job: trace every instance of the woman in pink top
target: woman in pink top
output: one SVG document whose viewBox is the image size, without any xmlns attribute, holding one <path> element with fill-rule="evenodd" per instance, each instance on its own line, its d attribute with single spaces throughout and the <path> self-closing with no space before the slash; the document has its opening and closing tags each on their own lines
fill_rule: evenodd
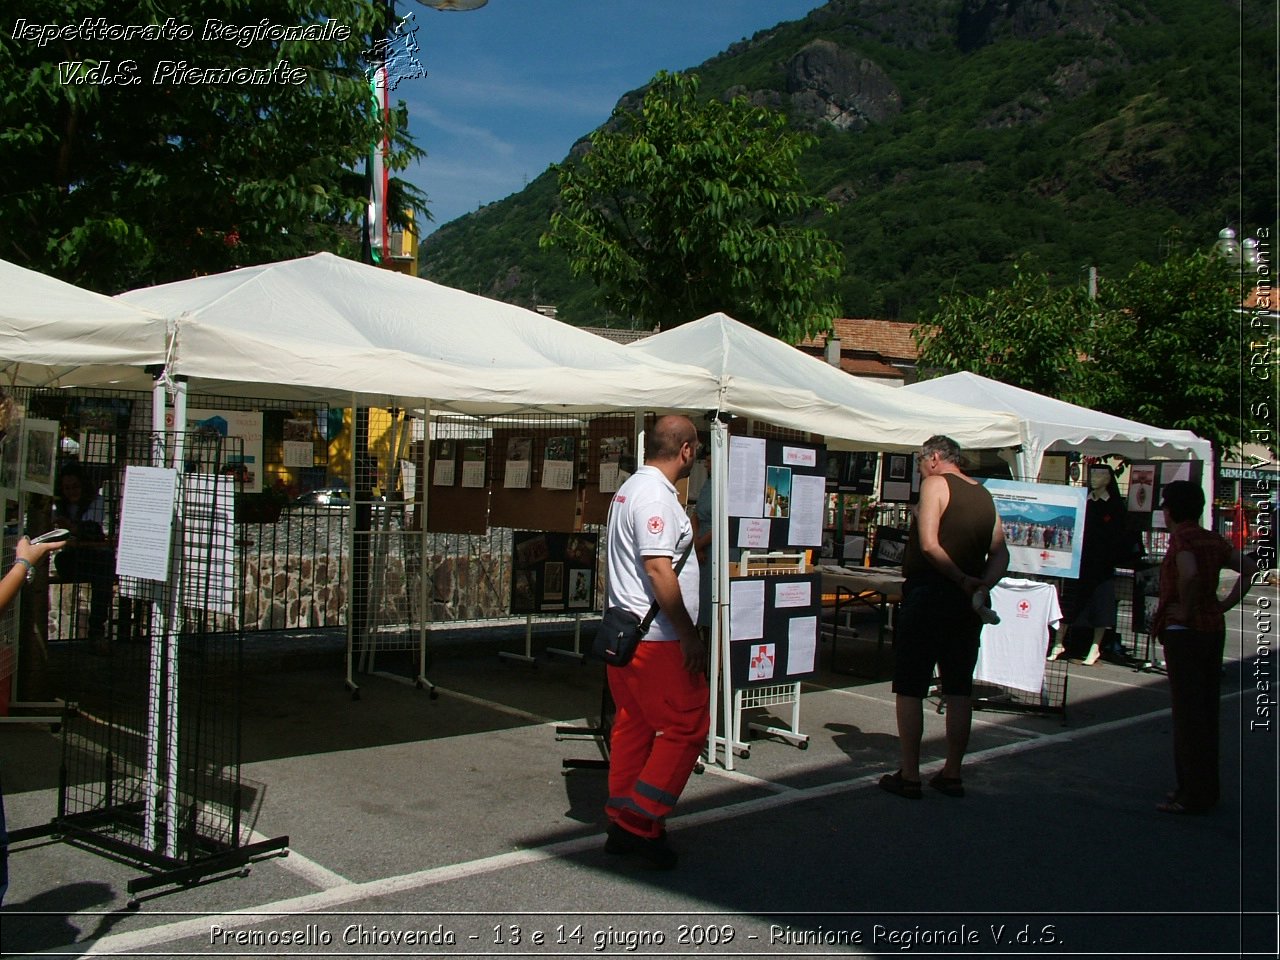
<svg viewBox="0 0 1280 960">
<path fill-rule="evenodd" d="M 1176 481 L 1163 487 L 1161 505 L 1170 534 L 1169 548 L 1160 568 L 1159 602 L 1152 626 L 1163 645 L 1171 695 L 1176 787 L 1157 808 L 1161 813 L 1202 814 L 1214 807 L 1219 800 L 1219 686 L 1225 641 L 1225 612 L 1235 605 L 1253 582 L 1253 567 L 1226 539 L 1198 526 L 1206 502 L 1201 487 L 1188 481 Z M 1224 600 L 1217 597 L 1221 570 L 1230 569 L 1241 574 Z"/>
</svg>

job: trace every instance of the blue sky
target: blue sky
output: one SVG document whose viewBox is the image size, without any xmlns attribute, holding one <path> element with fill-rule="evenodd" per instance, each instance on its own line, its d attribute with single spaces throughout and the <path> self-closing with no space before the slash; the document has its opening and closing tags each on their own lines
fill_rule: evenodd
<svg viewBox="0 0 1280 960">
<path fill-rule="evenodd" d="M 429 156 L 400 175 L 418 185 L 428 195 L 435 222 L 422 225 L 424 234 L 457 217 L 518 191 L 550 164 L 563 160 L 576 140 L 605 121 L 621 95 L 645 84 L 659 69 L 682 70 L 700 63 L 738 41 L 782 21 L 798 19 L 822 4 L 822 0 L 490 0 L 486 6 L 470 12 L 440 12 L 409 0 L 399 0 L 398 14 L 414 13 L 420 59 L 429 75 L 401 82 L 391 94 L 409 106 L 411 131 Z"/>
</svg>

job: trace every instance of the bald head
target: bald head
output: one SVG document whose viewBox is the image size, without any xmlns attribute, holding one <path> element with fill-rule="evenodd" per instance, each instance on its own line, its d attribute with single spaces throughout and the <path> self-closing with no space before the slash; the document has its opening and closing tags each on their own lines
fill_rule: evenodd
<svg viewBox="0 0 1280 960">
<path fill-rule="evenodd" d="M 659 418 L 645 436 L 645 463 L 657 466 L 673 463 L 685 458 L 692 464 L 698 443 L 696 427 L 688 417 L 676 415 L 667 415 Z"/>
</svg>

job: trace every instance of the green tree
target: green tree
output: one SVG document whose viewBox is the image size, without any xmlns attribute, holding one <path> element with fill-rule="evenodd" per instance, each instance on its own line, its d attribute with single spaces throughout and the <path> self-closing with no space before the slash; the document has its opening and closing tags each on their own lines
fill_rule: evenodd
<svg viewBox="0 0 1280 960">
<path fill-rule="evenodd" d="M 965 370 L 1071 402 L 1163 428 L 1189 430 L 1213 443 L 1219 452 L 1245 439 L 1269 441 L 1271 437 L 1249 433 L 1275 410 L 1256 406 L 1275 393 L 1275 348 L 1269 327 L 1251 338 L 1247 318 L 1239 308 L 1248 289 L 1239 267 L 1214 254 L 1174 252 L 1158 266 L 1140 262 L 1121 280 L 1100 283 L 1097 300 L 1089 298 L 1081 285 L 1057 286 L 1048 275 L 1016 268 L 1013 283 L 980 296 L 943 297 L 937 310 L 916 332 L 920 367 L 927 372 L 947 373 Z M 1258 343 L 1259 373 L 1251 377 L 1249 343 Z"/>
<path fill-rule="evenodd" d="M 386 7 L 370 0 L 334 0 L 321 8 L 306 0 L 232 0 L 106 3 L 101 0 L 33 0 L 20 10 L 28 30 L 47 24 L 64 28 L 51 37 L 27 33 L 8 21 L 0 38 L 0 257 L 106 292 L 324 250 L 356 255 L 366 197 L 364 158 L 385 125 L 373 106 L 365 55 L 387 31 Z M 394 141 L 393 170 L 422 153 L 411 144 L 402 105 L 387 126 Z M 322 28 L 328 19 L 341 29 L 324 39 L 273 38 L 252 32 L 256 26 Z M 220 78 L 201 71 L 213 68 L 275 71 L 266 82 L 252 82 L 246 73 Z M 419 192 L 397 182 L 391 209 L 426 201 Z M 116 27 L 151 25 L 151 35 L 122 36 Z"/>
<path fill-rule="evenodd" d="M 646 326 L 669 328 L 718 311 L 792 342 L 829 328 L 837 304 L 824 291 L 839 274 L 840 252 L 819 230 L 800 224 L 806 214 L 827 209 L 824 201 L 805 194 L 796 161 L 811 139 L 788 131 L 784 116 L 745 102 L 699 101 L 697 77 L 661 72 L 654 78 L 637 111 L 616 109 L 610 124 L 593 134 L 586 154 L 557 168 L 561 200 L 540 245 L 563 247 L 575 274 L 593 278 L 603 307 Z"/>
<path fill-rule="evenodd" d="M 935 312 L 919 325 L 914 333 L 919 347 L 918 366 L 926 372 L 952 373 L 964 370 L 1073 403 L 1090 404 L 1095 398 L 1089 368 L 1080 361 L 1102 319 L 1103 310 L 1081 284 L 1065 287 L 1055 284 L 1049 275 L 1028 270 L 1025 263 L 1015 264 L 1012 284 L 989 290 L 981 296 L 961 294 L 942 297 Z"/>
<path fill-rule="evenodd" d="M 1090 348 L 1097 379 L 1097 402 L 1101 410 L 1167 428 L 1190 430 L 1213 443 L 1219 453 L 1249 437 L 1249 428 L 1262 425 L 1249 408 L 1274 390 L 1272 351 L 1265 329 L 1259 338 L 1271 369 L 1266 380 L 1250 376 L 1248 348 L 1248 321 L 1240 309 L 1245 294 L 1240 268 L 1214 253 L 1174 253 L 1157 266 L 1139 262 L 1120 283 L 1102 283 L 1099 297 L 1108 305 L 1107 322 Z"/>
</svg>

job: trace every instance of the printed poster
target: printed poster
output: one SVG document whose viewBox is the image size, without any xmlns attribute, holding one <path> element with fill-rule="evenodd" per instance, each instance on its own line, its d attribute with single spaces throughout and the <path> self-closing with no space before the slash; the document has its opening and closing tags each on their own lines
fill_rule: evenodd
<svg viewBox="0 0 1280 960">
<path fill-rule="evenodd" d="M 184 429 L 190 434 L 208 434 L 226 439 L 237 438 L 242 443 L 223 447 L 222 463 L 217 465 L 218 472 L 237 477 L 242 484 L 242 493 L 258 493 L 263 491 L 263 417 L 260 411 L 237 411 L 200 408 L 188 408 Z M 173 411 L 168 409 L 165 415 L 166 429 L 174 429 Z M 240 447 L 239 452 L 232 452 L 232 447 Z"/>
<path fill-rule="evenodd" d="M 772 679 L 774 675 L 774 669 L 776 661 L 776 645 L 772 643 L 752 644 L 751 656 L 749 661 L 748 680 L 753 682 Z"/>
<path fill-rule="evenodd" d="M 530 487 L 530 468 L 532 437 L 513 437 L 508 440 L 504 479 L 504 487 L 524 489 Z"/>
<path fill-rule="evenodd" d="M 604 493 L 612 493 L 618 490 L 625 476 L 622 466 L 623 458 L 629 456 L 630 438 L 622 436 L 602 438 L 599 443 L 599 492 Z"/>
<path fill-rule="evenodd" d="M 1153 509 L 1156 469 L 1155 464 L 1135 464 L 1130 467 L 1129 476 L 1128 501 L 1128 511 L 1142 513 L 1151 513 Z"/>
<path fill-rule="evenodd" d="M 1009 572 L 1078 579 L 1087 492 L 1083 487 L 1065 487 L 1058 485 L 989 479 L 982 481 L 992 495 L 1003 526 L 1010 555 Z"/>
</svg>

